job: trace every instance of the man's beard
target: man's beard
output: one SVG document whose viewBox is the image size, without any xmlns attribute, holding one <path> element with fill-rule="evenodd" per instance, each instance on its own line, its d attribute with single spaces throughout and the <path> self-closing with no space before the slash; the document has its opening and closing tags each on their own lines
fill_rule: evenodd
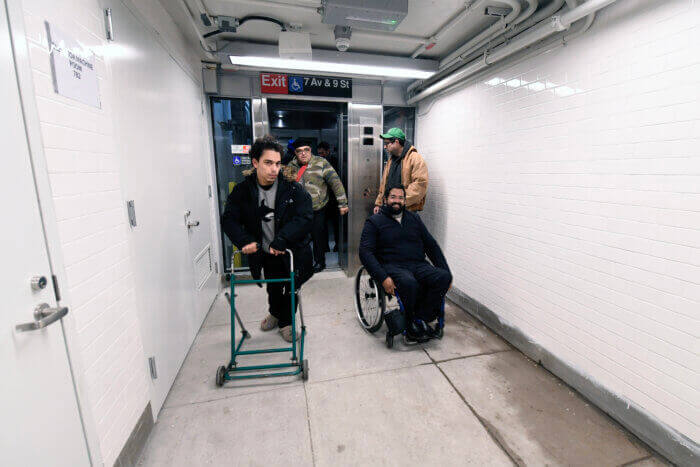
<svg viewBox="0 0 700 467">
<path fill-rule="evenodd" d="M 396 215 L 400 214 L 404 211 L 405 207 L 406 206 L 400 203 L 392 203 L 390 206 L 393 214 Z"/>
</svg>

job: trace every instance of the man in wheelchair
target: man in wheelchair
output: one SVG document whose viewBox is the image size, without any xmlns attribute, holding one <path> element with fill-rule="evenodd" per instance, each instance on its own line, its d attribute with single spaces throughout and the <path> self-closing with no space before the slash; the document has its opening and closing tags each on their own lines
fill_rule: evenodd
<svg viewBox="0 0 700 467">
<path fill-rule="evenodd" d="M 401 186 L 394 186 L 385 192 L 384 204 L 379 213 L 368 218 L 363 229 L 360 242 L 359 253 L 360 260 L 373 279 L 382 285 L 387 294 L 399 296 L 405 315 L 406 330 L 406 340 L 410 343 L 427 341 L 442 331 L 427 324 L 437 319 L 445 295 L 451 285 L 452 277 L 446 260 L 439 246 L 417 214 L 405 210 L 405 189 Z M 426 255 L 430 262 L 426 261 Z"/>
</svg>

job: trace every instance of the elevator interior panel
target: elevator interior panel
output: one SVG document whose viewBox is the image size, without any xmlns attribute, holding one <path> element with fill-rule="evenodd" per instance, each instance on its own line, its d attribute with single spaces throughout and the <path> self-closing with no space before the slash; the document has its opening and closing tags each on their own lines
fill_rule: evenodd
<svg viewBox="0 0 700 467">
<path fill-rule="evenodd" d="M 381 105 L 352 104 L 348 105 L 349 118 L 348 131 L 348 193 L 350 209 L 348 223 L 348 266 L 346 271 L 347 275 L 354 275 L 360 266 L 358 251 L 360 237 L 365 221 L 372 213 L 379 186 L 382 160 L 382 146 L 380 137 L 383 121 L 383 109 Z"/>
</svg>

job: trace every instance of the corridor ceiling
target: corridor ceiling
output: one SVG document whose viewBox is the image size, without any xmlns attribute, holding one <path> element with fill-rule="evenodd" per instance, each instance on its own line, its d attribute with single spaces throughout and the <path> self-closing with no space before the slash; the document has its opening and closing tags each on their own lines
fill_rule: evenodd
<svg viewBox="0 0 700 467">
<path fill-rule="evenodd" d="M 267 16 L 291 25 L 299 31 L 309 33 L 312 49 L 336 50 L 333 25 L 322 23 L 322 15 L 317 11 L 322 1 L 296 0 L 257 1 L 253 0 L 160 0 L 187 38 L 197 44 L 198 39 L 187 17 L 181 2 L 185 1 L 201 32 L 205 34 L 217 30 L 216 25 L 205 26 L 199 16 L 202 5 L 210 16 L 224 16 L 240 18 L 250 15 Z M 408 0 L 408 14 L 393 32 L 373 31 L 354 27 L 348 52 L 362 52 L 401 57 L 409 57 L 426 40 L 432 37 L 449 21 L 465 9 L 465 5 L 471 5 L 474 0 Z M 479 14 L 471 14 L 462 19 L 439 40 L 434 47 L 422 53 L 419 58 L 440 59 L 497 21 L 498 17 L 479 12 Z M 223 33 L 210 38 L 212 44 L 216 38 L 219 49 L 228 41 L 243 41 L 277 45 L 280 29 L 278 25 L 265 21 L 251 20 L 240 26 L 235 33 Z M 495 7 L 506 7 L 505 3 L 494 0 L 488 3 Z M 553 0 L 540 0 L 539 10 L 549 4 Z M 524 10 L 526 6 L 525 0 L 520 0 Z"/>
</svg>

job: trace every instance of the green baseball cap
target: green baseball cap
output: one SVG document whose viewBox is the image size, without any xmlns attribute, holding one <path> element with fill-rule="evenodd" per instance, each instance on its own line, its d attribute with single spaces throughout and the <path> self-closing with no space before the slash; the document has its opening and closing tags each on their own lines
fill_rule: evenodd
<svg viewBox="0 0 700 467">
<path fill-rule="evenodd" d="M 386 134 L 382 134 L 379 136 L 383 139 L 398 139 L 405 140 L 406 138 L 405 133 L 399 128 L 394 127 L 394 128 L 389 129 Z"/>
</svg>

